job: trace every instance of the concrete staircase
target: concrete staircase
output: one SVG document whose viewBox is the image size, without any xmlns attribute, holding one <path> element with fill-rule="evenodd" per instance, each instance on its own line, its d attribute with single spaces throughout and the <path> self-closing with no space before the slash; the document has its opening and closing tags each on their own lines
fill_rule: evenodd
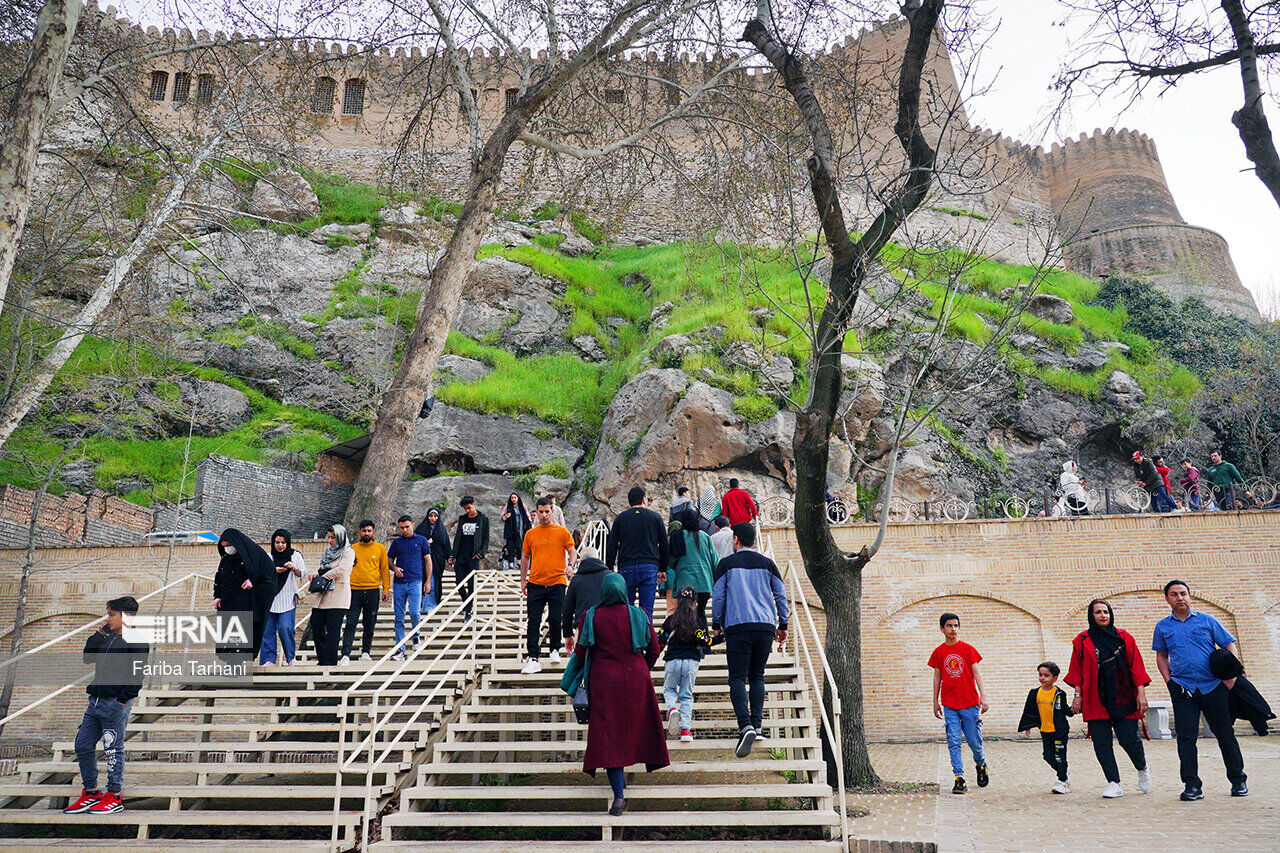
<svg viewBox="0 0 1280 853">
<path fill-rule="evenodd" d="M 764 740 L 747 760 L 733 757 L 734 727 L 721 646 L 705 660 L 698 679 L 693 744 L 668 741 L 673 765 L 653 774 L 629 772 L 629 814 L 614 819 L 605 813 L 610 795 L 603 774 L 593 780 L 580 771 L 586 734 L 558 686 L 563 666 L 549 666 L 539 675 L 522 675 L 524 606 L 515 577 L 492 572 L 477 594 L 474 620 L 464 624 L 456 593 L 421 628 L 430 641 L 404 664 L 384 658 L 394 645 L 389 604 L 381 611 L 373 660 L 323 670 L 302 656 L 293 667 L 258 668 L 252 686 L 241 688 L 156 688 L 137 699 L 127 734 L 126 811 L 105 817 L 63 815 L 60 810 L 80 789 L 71 731 L 53 745 L 52 758 L 19 764 L 16 778 L 0 779 L 0 849 L 31 847 L 106 850 L 188 847 L 202 850 L 327 849 L 426 847 L 493 850 L 590 848 L 604 839 L 613 846 L 642 847 L 688 843 L 689 848 L 838 848 L 839 818 L 834 809 L 808 683 L 789 650 L 770 660 Z M 661 692 L 661 662 L 653 677 Z"/>
</svg>

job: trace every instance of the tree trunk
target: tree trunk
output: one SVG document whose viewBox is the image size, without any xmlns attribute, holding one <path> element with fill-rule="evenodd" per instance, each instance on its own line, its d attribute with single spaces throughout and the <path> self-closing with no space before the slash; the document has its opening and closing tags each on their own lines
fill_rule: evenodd
<svg viewBox="0 0 1280 853">
<path fill-rule="evenodd" d="M 1232 121 L 1244 145 L 1247 158 L 1254 164 L 1255 173 L 1280 206 L 1280 156 L 1275 145 L 1263 107 L 1263 96 L 1257 64 L 1257 49 L 1247 16 L 1240 0 L 1221 0 L 1221 5 L 1229 20 L 1240 56 L 1239 60 L 1244 96 L 1244 105 L 1232 114 Z"/>
<path fill-rule="evenodd" d="M 432 380 L 468 276 L 477 265 L 476 253 L 491 220 L 506 154 L 529 120 L 523 111 L 509 111 L 484 147 L 472 179 L 467 200 L 443 257 L 432 273 L 430 283 L 420 302 L 413 332 L 407 337 L 395 378 L 381 399 L 366 455 L 345 515 L 349 529 L 363 519 L 372 519 L 379 530 L 387 529 L 398 514 L 396 503 L 407 466 L 415 425 L 430 391 Z"/>
<path fill-rule="evenodd" d="M 834 680 L 839 686 L 842 711 L 839 734 L 842 752 L 846 785 L 865 786 L 876 784 L 879 780 L 872 764 L 867 745 L 862 710 L 864 701 L 861 665 L 861 627 L 860 616 L 862 581 L 861 567 L 854 558 L 828 575 L 824 583 L 825 591 L 818 594 L 823 601 L 831 600 L 836 606 L 826 608 L 826 635 L 825 650 Z M 831 699 L 828 690 L 825 697 L 830 709 Z M 859 713 L 852 713 L 852 709 L 859 709 Z"/>
<path fill-rule="evenodd" d="M 43 134 L 52 112 L 52 103 L 83 6 L 80 0 L 46 0 L 40 12 L 26 63 L 17 81 L 0 142 L 0 313 L 3 307 L 30 204 L 32 184 Z"/>
</svg>

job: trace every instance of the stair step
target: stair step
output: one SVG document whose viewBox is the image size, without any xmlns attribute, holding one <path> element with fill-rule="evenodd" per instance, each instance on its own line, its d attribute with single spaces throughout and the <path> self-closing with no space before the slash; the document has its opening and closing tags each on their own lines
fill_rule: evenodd
<svg viewBox="0 0 1280 853">
<path fill-rule="evenodd" d="M 815 772 L 825 771 L 826 764 L 821 759 L 770 759 L 766 754 L 764 758 L 723 760 L 719 759 L 674 761 L 656 773 L 727 773 L 749 771 L 780 772 L 784 771 Z M 540 761 L 521 762 L 482 762 L 430 763 L 419 766 L 419 777 L 435 775 L 533 774 L 582 774 L 581 761 L 550 762 Z M 627 768 L 628 772 L 645 772 L 644 764 Z"/>
<path fill-rule="evenodd" d="M 572 812 L 570 820 L 574 826 L 658 826 L 691 827 L 794 826 L 830 826 L 839 823 L 839 816 L 833 811 L 799 810 L 782 809 L 778 810 L 714 811 L 635 811 L 616 817 L 604 812 Z M 384 834 L 388 828 L 419 827 L 562 827 L 566 825 L 566 812 L 528 812 L 512 811 L 490 812 L 419 812 L 408 811 L 388 814 L 383 819 Z"/>
<path fill-rule="evenodd" d="M 331 802 L 335 792 L 330 773 L 329 784 L 263 785 L 241 782 L 231 785 L 183 785 L 129 784 L 125 793 L 128 801 L 146 798 L 160 798 L 261 799 L 321 799 Z M 66 784 L 29 784 L 0 784 L 0 797 L 37 797 L 48 798 L 77 796 L 79 791 Z M 343 797 L 364 797 L 367 788 L 362 784 L 345 786 L 341 789 Z M 386 794 L 393 789 L 388 786 L 373 786 L 374 794 Z"/>
<path fill-rule="evenodd" d="M 282 774 L 327 774 L 331 781 L 335 773 L 335 761 L 331 760 L 312 762 L 185 762 L 178 765 L 168 761 L 157 761 L 130 759 L 127 765 L 127 773 L 131 779 L 146 775 L 174 775 L 203 773 L 220 775 L 227 774 L 271 775 Z M 78 762 L 66 760 L 38 762 L 18 765 L 18 773 L 78 773 Z M 409 762 L 382 762 L 375 769 L 375 778 L 387 773 L 396 773 L 408 768 Z M 347 767 L 343 772 L 348 775 L 366 774 L 368 762 L 360 762 Z"/>
<path fill-rule="evenodd" d="M 732 798 L 799 797 L 831 797 L 831 787 L 821 783 L 801 783 L 709 784 L 646 784 L 642 775 L 626 787 L 628 800 L 655 800 L 671 798 L 681 800 Z M 532 800 L 606 799 L 612 795 L 608 785 L 579 785 L 457 786 L 417 786 L 404 789 L 401 793 L 402 801 L 443 799 L 454 801 L 475 799 Z"/>
<path fill-rule="evenodd" d="M 456 733 L 466 732 L 487 733 L 534 732 L 548 732 L 546 721 L 538 722 L 505 722 L 489 723 L 459 722 L 449 723 L 448 730 L 451 740 Z M 812 718 L 787 718 L 778 720 L 765 720 L 764 725 L 768 729 L 785 727 L 792 728 L 813 729 L 817 722 Z M 695 724 L 706 726 L 716 725 L 720 727 L 735 726 L 734 720 L 694 720 Z M 585 734 L 586 727 L 574 723 L 572 727 L 564 730 L 570 732 L 581 732 Z M 573 707 L 567 706 L 571 714 Z"/>
<path fill-rule="evenodd" d="M 263 811 L 249 810 L 233 810 L 229 811 L 142 809 L 126 807 L 124 811 L 106 815 L 66 815 L 59 810 L 41 809 L 0 809 L 0 824 L 46 824 L 53 826 L 85 825 L 89 824 L 206 826 L 210 828 L 229 826 L 309 826 L 328 825 L 335 820 L 341 825 L 348 826 L 358 825 L 363 813 L 356 811 L 339 812 L 336 817 L 331 809 L 314 811 L 284 810 Z"/>
<path fill-rule="evenodd" d="M 840 851 L 842 847 L 840 841 L 787 839 L 784 843 L 776 840 L 720 840 L 695 842 L 697 853 L 773 853 L 797 851 Z M 467 853 L 511 853 L 512 841 L 407 841 L 383 840 L 370 845 L 371 850 L 390 853 L 397 851 L 463 851 Z M 600 842 L 598 848 L 613 853 L 617 851 L 670 851 L 677 842 L 667 841 L 628 841 L 615 839 L 606 843 Z M 518 844 L 521 851 L 556 853 L 577 850 L 588 850 L 587 842 L 521 840 Z"/>
</svg>

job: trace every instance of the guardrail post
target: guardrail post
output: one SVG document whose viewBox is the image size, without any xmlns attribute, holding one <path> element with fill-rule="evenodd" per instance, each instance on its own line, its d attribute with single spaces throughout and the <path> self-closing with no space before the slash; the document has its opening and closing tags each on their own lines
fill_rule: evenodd
<svg viewBox="0 0 1280 853">
<path fill-rule="evenodd" d="M 1050 512 L 1050 498 L 1048 489 L 1044 488 L 1042 491 L 1042 504 L 1046 518 Z"/>
<path fill-rule="evenodd" d="M 930 520 L 930 503 L 927 499 L 923 503 L 923 513 L 925 522 Z"/>
<path fill-rule="evenodd" d="M 1105 514 L 1109 515 L 1113 514 L 1111 495 L 1111 490 L 1109 486 L 1104 489 L 1105 510 Z"/>
</svg>

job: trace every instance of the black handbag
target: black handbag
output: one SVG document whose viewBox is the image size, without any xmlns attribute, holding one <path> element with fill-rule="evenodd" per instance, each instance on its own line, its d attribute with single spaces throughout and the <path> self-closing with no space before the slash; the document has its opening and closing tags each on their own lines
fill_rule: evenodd
<svg viewBox="0 0 1280 853">
<path fill-rule="evenodd" d="M 310 581 L 308 589 L 310 593 L 323 595 L 331 591 L 334 586 L 334 580 L 324 575 L 318 575 Z"/>
<path fill-rule="evenodd" d="M 577 722 L 581 725 L 587 725 L 589 722 L 589 713 L 590 709 L 586 686 L 580 686 L 573 696 L 573 708 Z"/>
</svg>

